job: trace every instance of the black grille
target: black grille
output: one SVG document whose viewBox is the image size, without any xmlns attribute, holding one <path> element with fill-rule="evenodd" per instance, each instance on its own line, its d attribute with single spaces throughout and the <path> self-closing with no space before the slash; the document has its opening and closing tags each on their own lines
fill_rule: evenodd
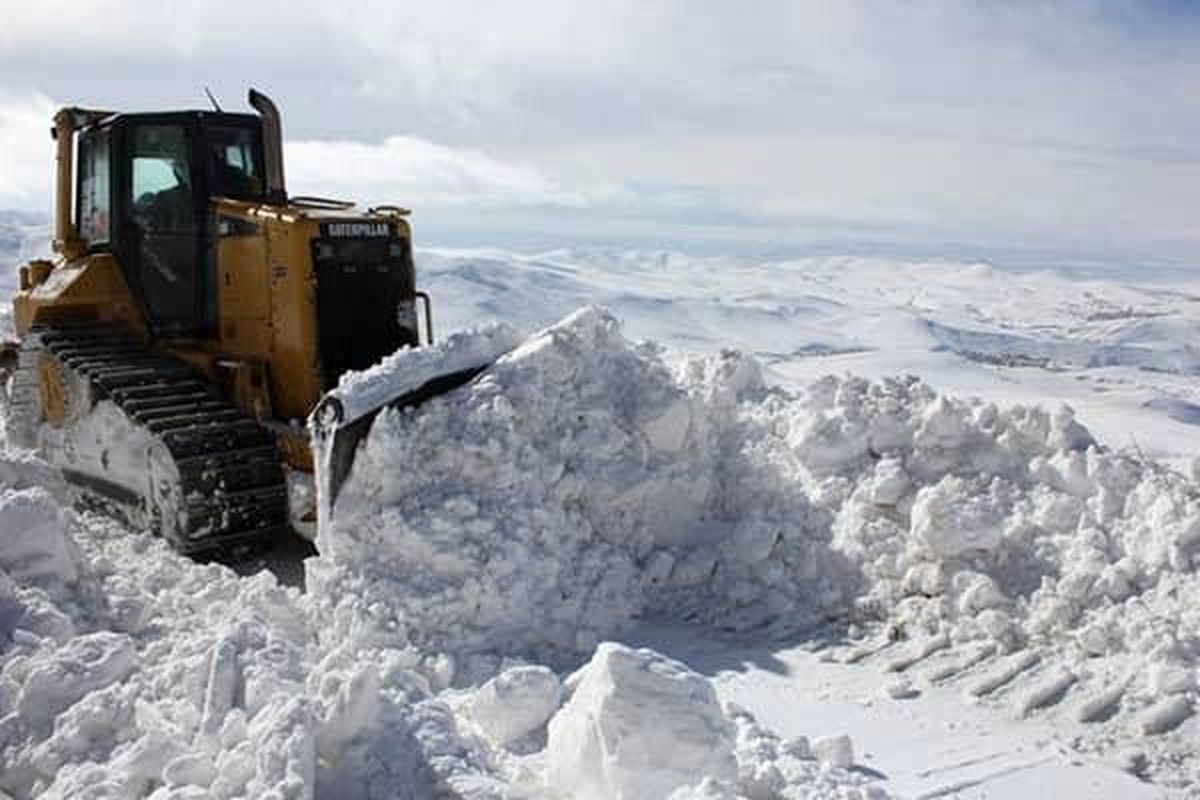
<svg viewBox="0 0 1200 800">
<path fill-rule="evenodd" d="M 414 272 L 409 243 L 400 237 L 340 238 L 324 237 L 314 240 L 312 247 L 317 282 L 318 340 L 325 389 L 332 389 L 345 371 L 366 369 L 402 346 L 417 344 L 415 331 L 400 327 L 397 311 L 401 301 L 412 301 L 414 296 Z"/>
</svg>

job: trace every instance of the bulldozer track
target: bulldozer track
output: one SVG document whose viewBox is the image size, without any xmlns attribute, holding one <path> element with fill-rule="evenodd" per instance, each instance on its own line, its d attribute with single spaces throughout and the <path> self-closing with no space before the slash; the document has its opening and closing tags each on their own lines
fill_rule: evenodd
<svg viewBox="0 0 1200 800">
<path fill-rule="evenodd" d="M 164 489 L 174 500 L 167 507 L 175 518 L 168 519 L 151 486 L 149 462 L 144 492 L 109 481 L 102 475 L 72 471 L 70 463 L 59 463 L 69 479 L 139 513 L 181 553 L 232 550 L 270 542 L 290 533 L 286 479 L 274 435 L 223 397 L 182 359 L 146 346 L 117 326 L 91 324 L 67 327 L 35 328 L 24 339 L 12 380 L 10 404 L 10 442 L 35 446 L 38 426 L 45 424 L 39 372 L 47 355 L 52 358 L 64 381 L 86 382 L 91 408 L 66 409 L 66 415 L 88 413 L 104 399 L 114 403 L 128 420 L 165 448 L 178 476 L 178 486 Z"/>
</svg>

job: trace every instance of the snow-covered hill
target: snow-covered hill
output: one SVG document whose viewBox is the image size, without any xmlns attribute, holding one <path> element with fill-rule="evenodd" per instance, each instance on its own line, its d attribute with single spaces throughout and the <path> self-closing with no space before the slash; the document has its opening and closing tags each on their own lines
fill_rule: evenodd
<svg viewBox="0 0 1200 800">
<path fill-rule="evenodd" d="M 1200 382 L 1200 283 L 1178 273 L 1129 274 L 1075 270 L 1010 271 L 984 263 L 918 262 L 862 258 L 809 258 L 768 262 L 728 257 L 697 258 L 662 252 L 583 250 L 523 256 L 487 251 L 430 251 L 419 254 L 420 273 L 434 295 L 441 329 L 457 329 L 484 321 L 505 321 L 532 329 L 556 320 L 585 303 L 610 307 L 633 338 L 650 338 L 671 348 L 701 354 L 732 348 L 756 356 L 772 380 L 796 387 L 824 374 L 848 372 L 870 378 L 914 372 L 943 392 L 980 395 L 996 401 L 1048 404 L 1067 402 L 1114 447 L 1136 446 L 1145 454 L 1181 465 L 1200 453 Z"/>
<path fill-rule="evenodd" d="M 262 572 L 247 577 L 175 556 L 146 534 L 75 508 L 54 472 L 19 454 L 0 460 L 0 786 L 15 797 L 346 797 L 747 798 L 937 796 L 1153 797 L 1200 789 L 1199 621 L 1191 600 L 1200 589 L 1200 491 L 1194 479 L 1200 285 L 1175 276 L 1133 280 L 1068 272 L 1009 272 L 988 265 L 829 258 L 772 262 L 640 252 L 560 251 L 535 255 L 437 250 L 419 253 L 418 267 L 442 332 L 496 320 L 534 331 L 475 384 L 410 413 L 379 418 L 306 566 L 307 595 Z M 373 387 L 404 368 L 404 355 L 355 385 Z M 441 346 L 461 352 L 475 334 L 461 333 Z M 652 650 L 600 645 L 614 638 Z"/>
</svg>

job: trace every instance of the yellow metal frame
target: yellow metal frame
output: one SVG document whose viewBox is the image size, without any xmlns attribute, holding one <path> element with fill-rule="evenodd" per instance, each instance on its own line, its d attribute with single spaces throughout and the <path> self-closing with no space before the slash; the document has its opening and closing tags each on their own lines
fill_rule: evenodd
<svg viewBox="0 0 1200 800">
<path fill-rule="evenodd" d="M 61 257 L 50 270 L 38 267 L 46 262 L 34 262 L 29 269 L 30 288 L 14 295 L 14 325 L 19 335 L 25 335 L 33 326 L 92 321 L 120 323 L 144 338 L 147 332 L 140 305 L 131 292 L 115 259 L 110 254 L 92 254 L 67 261 Z"/>
</svg>

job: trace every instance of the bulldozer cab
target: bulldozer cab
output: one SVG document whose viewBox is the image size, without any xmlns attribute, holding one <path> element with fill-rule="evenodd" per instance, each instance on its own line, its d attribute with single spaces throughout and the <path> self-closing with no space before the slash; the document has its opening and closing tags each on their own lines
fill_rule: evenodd
<svg viewBox="0 0 1200 800">
<path fill-rule="evenodd" d="M 267 200 L 261 120 L 256 115 L 194 111 L 153 114 L 120 114 L 108 116 L 79 132 L 78 143 L 75 208 L 78 232 L 88 252 L 113 252 L 131 289 L 143 305 L 148 324 L 157 338 L 210 336 L 217 326 L 218 309 L 214 219 L 210 211 L 212 197 L 252 200 Z"/>
</svg>

